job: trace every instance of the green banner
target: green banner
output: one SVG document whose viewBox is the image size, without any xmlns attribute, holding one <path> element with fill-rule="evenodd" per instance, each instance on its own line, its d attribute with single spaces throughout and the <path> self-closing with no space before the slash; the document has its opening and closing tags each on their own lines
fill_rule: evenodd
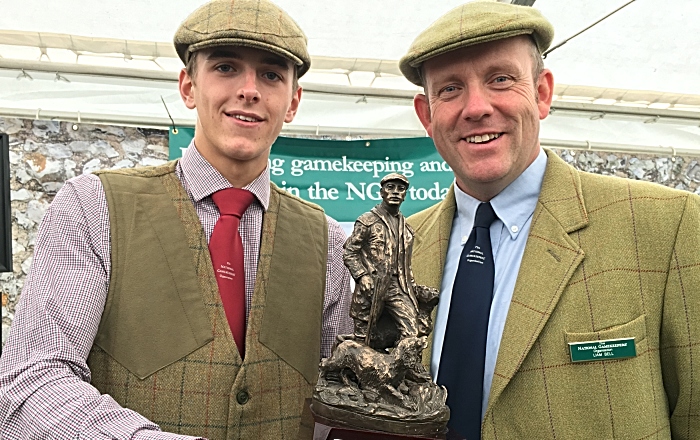
<svg viewBox="0 0 700 440">
<path fill-rule="evenodd" d="M 407 216 L 430 206 L 444 198 L 453 179 L 452 171 L 437 153 L 431 138 L 412 138 L 352 141 L 319 140 L 279 137 L 273 145 L 268 163 L 271 179 L 277 185 L 295 195 L 322 206 L 330 216 L 341 222 L 353 222 L 359 216 L 381 201 L 379 180 L 390 172 L 402 173 L 409 179 L 410 185 L 406 200 L 402 206 L 402 212 Z M 194 130 L 190 128 L 177 128 L 169 130 L 170 159 L 178 159 L 193 137 Z"/>
</svg>

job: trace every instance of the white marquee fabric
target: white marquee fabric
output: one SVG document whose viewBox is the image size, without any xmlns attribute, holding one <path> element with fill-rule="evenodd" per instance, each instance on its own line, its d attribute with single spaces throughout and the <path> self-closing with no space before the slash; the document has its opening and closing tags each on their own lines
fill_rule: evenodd
<svg viewBox="0 0 700 440">
<path fill-rule="evenodd" d="M 28 117 L 50 117 L 86 120 L 164 126 L 169 124 L 161 97 L 177 122 L 191 125 L 196 116 L 181 105 L 174 80 L 180 65 L 168 44 L 180 21 L 203 1 L 199 0 L 142 1 L 138 0 L 75 0 L 65 1 L 25 0 L 21 2 L 2 0 L 0 19 L 0 114 Z M 638 0 L 550 54 L 544 63 L 553 70 L 558 87 L 554 113 L 544 123 L 542 137 L 556 141 L 574 141 L 580 144 L 629 144 L 677 151 L 700 150 L 700 30 L 700 4 L 689 0 L 668 0 L 662 3 L 651 0 Z M 397 75 L 396 62 L 421 29 L 463 0 L 418 1 L 414 0 L 275 0 L 298 21 L 309 37 L 309 48 L 314 60 L 311 73 L 301 81 L 306 90 L 297 121 L 284 129 L 288 132 L 416 136 L 424 133 L 413 113 L 410 95 L 419 90 Z M 630 0 L 535 0 L 535 5 L 554 23 L 556 44 Z M 95 58 L 89 53 L 110 51 Z"/>
</svg>

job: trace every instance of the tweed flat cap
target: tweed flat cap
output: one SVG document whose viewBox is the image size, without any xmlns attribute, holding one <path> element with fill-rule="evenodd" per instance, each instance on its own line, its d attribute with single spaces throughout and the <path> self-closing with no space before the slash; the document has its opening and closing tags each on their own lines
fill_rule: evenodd
<svg viewBox="0 0 700 440">
<path fill-rule="evenodd" d="M 544 52 L 552 43 L 554 30 L 550 22 L 535 8 L 497 2 L 493 0 L 482 0 L 470 2 L 453 9 L 434 22 L 415 39 L 407 53 L 399 62 L 400 70 L 407 79 L 416 85 L 423 86 L 419 70 L 422 63 L 431 58 L 464 47 L 520 35 L 531 34 L 540 51 Z"/>
<path fill-rule="evenodd" d="M 296 22 L 284 11 L 268 0 L 212 0 L 191 13 L 179 27 L 174 37 L 175 48 L 182 61 L 186 64 L 191 54 L 205 48 L 225 45 L 250 47 L 269 51 L 291 60 L 298 68 L 298 76 L 301 77 L 310 68 L 310 58 L 307 48 L 307 38 Z"/>
<path fill-rule="evenodd" d="M 409 185 L 409 181 L 408 180 L 404 175 L 397 173 L 392 173 L 385 175 L 381 180 L 379 184 L 383 186 L 385 182 L 397 180 L 404 182 L 407 186 Z"/>
</svg>

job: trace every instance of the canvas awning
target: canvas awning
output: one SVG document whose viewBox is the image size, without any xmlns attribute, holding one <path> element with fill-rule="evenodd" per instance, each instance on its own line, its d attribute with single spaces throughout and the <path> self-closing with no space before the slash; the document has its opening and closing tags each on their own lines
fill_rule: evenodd
<svg viewBox="0 0 700 440">
<path fill-rule="evenodd" d="M 28 0 L 5 5 L 0 20 L 0 115 L 166 127 L 171 125 L 163 101 L 177 124 L 193 125 L 197 115 L 182 105 L 175 83 L 181 64 L 169 42 L 180 20 L 202 1 L 174 0 L 166 3 L 123 0 L 54 2 Z M 544 63 L 553 70 L 557 85 L 553 114 L 544 121 L 542 137 L 555 144 L 600 148 L 610 144 L 670 151 L 700 150 L 700 84 L 695 80 L 700 68 L 700 33 L 691 24 L 700 11 L 698 4 L 680 0 L 669 0 L 661 9 L 655 1 L 639 0 L 550 54 Z M 398 74 L 397 61 L 418 32 L 439 16 L 463 0 L 443 0 L 439 4 L 410 0 L 358 1 L 277 0 L 306 30 L 313 60 L 312 69 L 301 81 L 305 90 L 297 119 L 284 132 L 404 137 L 425 135 L 412 109 L 412 96 L 420 90 Z M 535 5 L 555 24 L 555 42 L 570 36 L 626 2 L 536 0 Z"/>
</svg>

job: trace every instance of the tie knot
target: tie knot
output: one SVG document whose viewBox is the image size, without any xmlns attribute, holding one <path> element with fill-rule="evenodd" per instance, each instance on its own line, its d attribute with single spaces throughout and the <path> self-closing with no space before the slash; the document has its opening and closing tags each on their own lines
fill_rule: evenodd
<svg viewBox="0 0 700 440">
<path fill-rule="evenodd" d="M 248 207 L 253 201 L 255 197 L 250 191 L 244 189 L 234 188 L 228 188 L 212 193 L 212 198 L 219 210 L 221 215 L 232 215 L 240 218 Z"/>
<path fill-rule="evenodd" d="M 489 228 L 491 224 L 495 221 L 497 217 L 490 203 L 482 203 L 478 206 L 475 217 L 474 226 L 475 227 Z"/>
</svg>

